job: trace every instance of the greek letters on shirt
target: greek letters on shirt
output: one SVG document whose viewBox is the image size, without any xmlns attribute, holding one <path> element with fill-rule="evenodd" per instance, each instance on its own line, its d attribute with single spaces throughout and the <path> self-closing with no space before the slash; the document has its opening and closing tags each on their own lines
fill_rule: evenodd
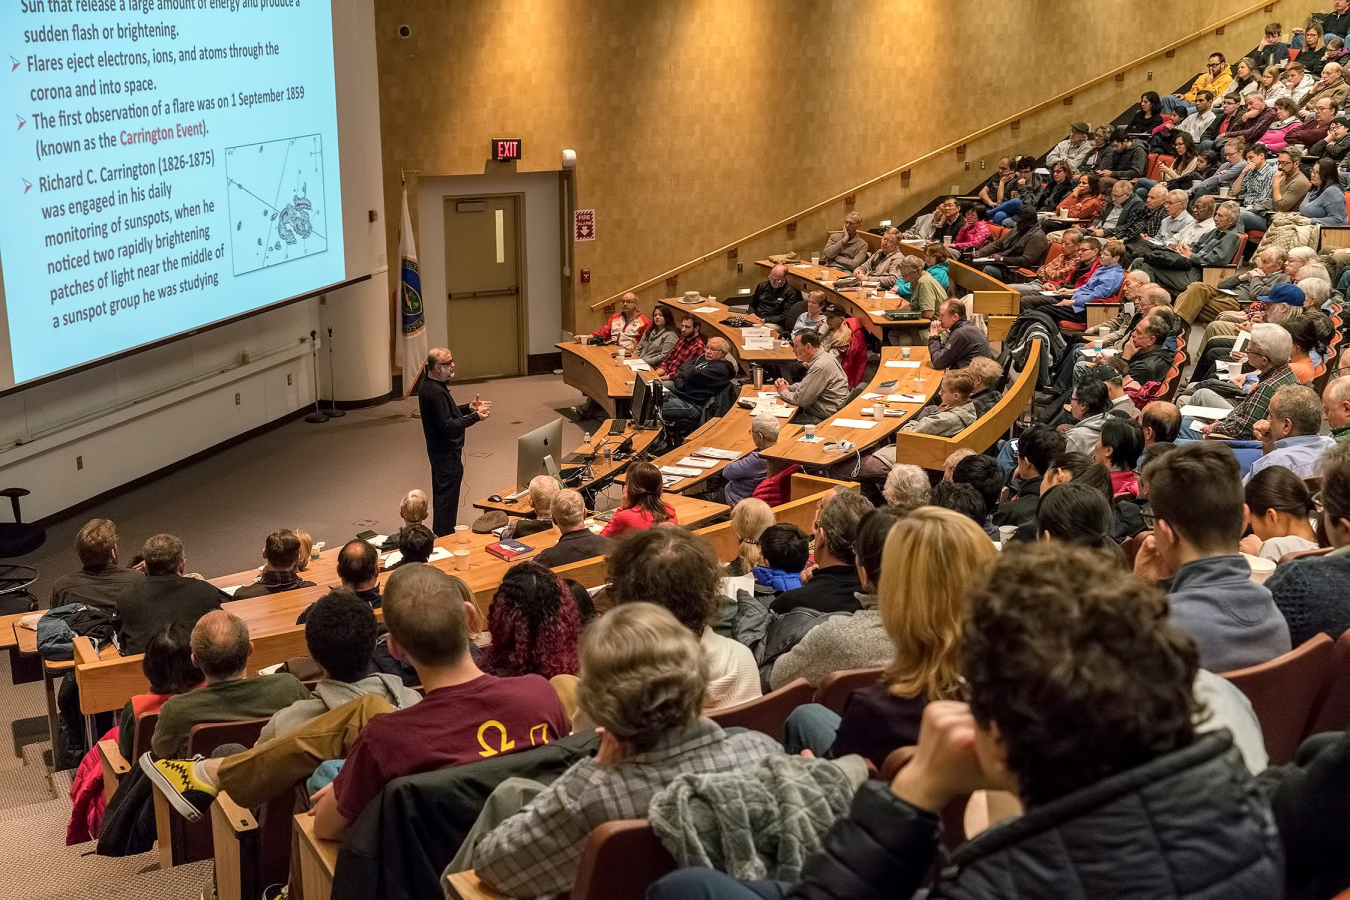
<svg viewBox="0 0 1350 900">
<path fill-rule="evenodd" d="M 477 738 L 481 747 L 480 756 L 487 758 L 512 751 L 517 747 L 516 740 L 511 738 L 505 725 L 497 720 L 487 720 L 480 725 L 477 732 Z M 530 727 L 528 736 L 531 747 L 550 743 L 548 723 L 540 723 Z"/>
</svg>

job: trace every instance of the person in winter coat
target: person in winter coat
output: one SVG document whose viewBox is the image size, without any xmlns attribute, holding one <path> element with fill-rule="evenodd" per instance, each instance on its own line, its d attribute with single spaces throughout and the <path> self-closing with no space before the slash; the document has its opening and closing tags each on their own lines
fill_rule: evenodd
<svg viewBox="0 0 1350 900">
<path fill-rule="evenodd" d="M 314 687 L 312 698 L 298 701 L 274 714 L 260 732 L 259 743 L 290 731 L 323 714 L 365 694 L 375 694 L 384 698 L 396 709 L 404 709 L 417 703 L 421 698 L 417 692 L 404 686 L 400 678 L 391 674 L 371 672 L 371 658 L 375 647 L 377 628 L 375 616 L 369 605 L 347 590 L 334 590 L 313 603 L 305 623 L 305 641 L 312 658 L 324 673 Z"/>
<path fill-rule="evenodd" d="M 915 755 L 889 785 L 873 780 L 859 789 L 848 815 L 835 824 L 794 885 L 762 882 L 746 885 L 705 869 L 683 869 L 662 879 L 647 892 L 649 900 L 676 898 L 907 898 L 934 872 L 927 898 L 1081 897 L 1148 898 L 1283 896 L 1283 854 L 1274 820 L 1228 731 L 1197 735 L 1192 685 L 1199 669 L 1195 645 L 1168 618 L 1166 597 L 1155 587 L 1120 575 L 1117 565 L 1087 549 L 1042 543 L 998 556 L 990 577 L 973 595 L 959 650 L 970 702 L 932 701 L 925 708 Z M 981 788 L 1015 792 L 1026 811 L 974 837 L 934 865 L 938 852 L 941 811 Z"/>
</svg>

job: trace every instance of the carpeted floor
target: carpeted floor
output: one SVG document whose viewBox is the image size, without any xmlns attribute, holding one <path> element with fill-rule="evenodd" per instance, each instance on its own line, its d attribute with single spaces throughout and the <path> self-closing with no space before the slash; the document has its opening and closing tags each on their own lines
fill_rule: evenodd
<svg viewBox="0 0 1350 900">
<path fill-rule="evenodd" d="M 148 536 L 171 531 L 184 541 L 189 569 L 211 576 L 235 572 L 258 563 L 265 535 L 278 527 L 302 528 L 333 547 L 369 527 L 383 532 L 399 527 L 398 502 L 411 487 L 429 491 L 429 468 L 415 399 L 394 401 L 321 424 L 293 422 L 112 499 L 48 528 L 47 544 L 20 561 L 38 567 L 41 575 L 34 592 L 45 602 L 55 577 L 79 567 L 72 543 L 79 528 L 92 517 L 110 518 L 118 524 L 121 556 L 131 558 Z M 159 871 L 154 853 L 119 859 L 94 856 L 92 843 L 65 847 L 71 772 L 51 774 L 42 760 L 49 742 L 28 743 L 16 757 L 7 735 L 15 721 L 46 715 L 41 683 L 11 685 L 7 656 L 0 656 L 0 722 L 7 734 L 0 755 L 0 900 L 190 900 L 211 884 L 212 864 L 208 861 Z M 517 437 L 562 415 L 565 419 L 564 444 L 570 448 L 581 441 L 583 429 L 596 429 L 597 419 L 576 423 L 571 407 L 584 399 L 554 374 L 456 386 L 456 399 L 467 403 L 476 393 L 494 402 L 492 416 L 469 430 L 460 520 L 470 521 L 472 500 L 506 489 L 514 482 Z"/>
</svg>

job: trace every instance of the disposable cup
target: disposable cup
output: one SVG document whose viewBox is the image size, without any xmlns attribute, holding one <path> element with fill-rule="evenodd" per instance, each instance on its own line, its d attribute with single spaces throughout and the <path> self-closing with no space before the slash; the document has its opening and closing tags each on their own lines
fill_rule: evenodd
<svg viewBox="0 0 1350 900">
<path fill-rule="evenodd" d="M 804 427 L 806 437 L 811 440 L 815 439 L 816 426 L 813 424 L 806 424 Z"/>
<path fill-rule="evenodd" d="M 1018 526 L 1000 526 L 998 530 L 1001 543 L 1005 544 L 1012 540 Z"/>
<path fill-rule="evenodd" d="M 456 525 L 454 530 L 456 542 L 460 544 L 467 544 L 469 540 L 470 530 L 470 526 L 464 525 Z"/>
<path fill-rule="evenodd" d="M 467 571 L 469 567 L 470 551 L 466 549 L 460 549 L 453 552 L 456 571 Z"/>
</svg>

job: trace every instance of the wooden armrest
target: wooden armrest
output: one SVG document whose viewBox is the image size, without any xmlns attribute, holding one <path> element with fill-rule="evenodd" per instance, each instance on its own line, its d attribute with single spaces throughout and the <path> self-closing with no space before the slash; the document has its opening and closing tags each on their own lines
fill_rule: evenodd
<svg viewBox="0 0 1350 900">
<path fill-rule="evenodd" d="M 101 740 L 97 744 L 102 774 L 104 801 L 110 801 L 120 782 L 120 778 L 130 770 L 130 765 L 120 752 L 117 742 L 112 740 Z"/>
<path fill-rule="evenodd" d="M 217 900 L 245 900 L 243 886 L 246 879 L 244 869 L 246 857 L 251 865 L 259 849 L 255 841 L 249 839 L 257 837 L 258 827 L 256 820 L 250 811 L 237 805 L 226 792 L 220 791 L 210 809 Z"/>
<path fill-rule="evenodd" d="M 73 644 L 74 664 L 81 665 L 98 661 L 100 657 L 90 638 L 83 635 L 76 635 Z"/>
<path fill-rule="evenodd" d="M 151 785 L 157 841 L 159 867 L 163 869 L 173 868 L 173 841 L 172 818 L 176 814 L 163 794 L 152 780 Z"/>
<path fill-rule="evenodd" d="M 447 886 L 462 900 L 505 900 L 504 896 L 483 883 L 473 870 L 464 872 L 452 873 L 446 876 Z"/>
<path fill-rule="evenodd" d="M 321 840 L 313 834 L 314 817 L 306 812 L 294 816 L 298 850 L 300 860 L 301 896 L 306 900 L 330 900 L 332 883 L 339 846 L 337 842 Z"/>
</svg>

